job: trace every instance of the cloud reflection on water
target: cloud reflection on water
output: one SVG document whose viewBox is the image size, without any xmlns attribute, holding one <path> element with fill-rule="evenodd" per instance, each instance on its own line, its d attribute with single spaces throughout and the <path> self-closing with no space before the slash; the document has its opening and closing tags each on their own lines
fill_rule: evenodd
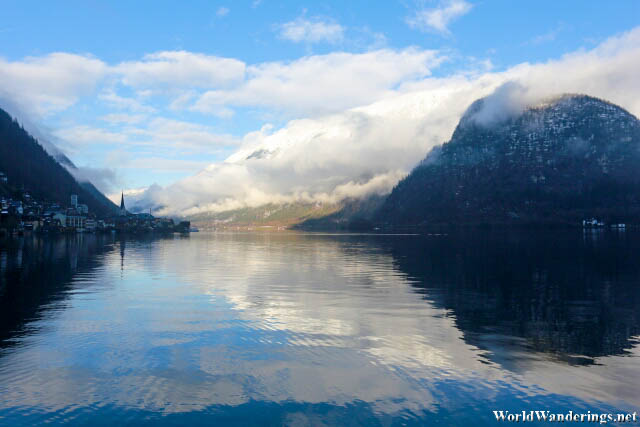
<svg viewBox="0 0 640 427">
<path fill-rule="evenodd" d="M 482 289 L 470 293 L 450 278 L 452 265 L 424 261 L 440 252 L 450 259 L 456 255 L 440 244 L 425 244 L 420 236 L 327 236 L 289 233 L 201 235 L 185 239 L 116 242 L 112 249 L 100 255 L 99 265 L 76 273 L 55 316 L 44 313 L 35 332 L 19 339 L 19 345 L 0 352 L 0 413 L 27 407 L 58 413 L 77 408 L 90 411 L 109 406 L 171 414 L 207 410 L 216 405 L 240 406 L 258 402 L 299 402 L 345 406 L 361 401 L 371 405 L 372 411 L 389 414 L 452 411 L 464 400 L 473 411 L 492 401 L 505 401 L 505 394 L 525 402 L 550 405 L 560 395 L 575 405 L 612 405 L 631 409 L 639 403 L 637 362 L 640 351 L 633 338 L 617 353 L 596 355 L 591 366 L 567 363 L 560 347 L 549 353 L 532 347 L 529 337 L 506 332 L 503 328 L 492 334 L 467 325 L 477 318 L 480 326 L 502 326 L 482 319 L 497 307 L 483 306 Z M 619 277 L 637 274 L 637 268 L 622 263 Z M 482 302 L 475 307 L 461 300 L 470 297 Z M 479 312 L 480 317 L 470 317 L 469 307 Z M 545 265 L 539 258 L 531 258 L 533 265 Z M 626 318 L 616 317 L 608 321 L 629 322 Z"/>
</svg>

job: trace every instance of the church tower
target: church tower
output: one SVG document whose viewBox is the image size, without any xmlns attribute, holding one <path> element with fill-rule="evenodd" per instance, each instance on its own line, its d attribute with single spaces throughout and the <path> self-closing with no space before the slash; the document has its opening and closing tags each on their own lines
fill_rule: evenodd
<svg viewBox="0 0 640 427">
<path fill-rule="evenodd" d="M 126 216 L 127 214 L 124 201 L 124 195 L 122 191 L 121 200 L 119 216 Z"/>
</svg>

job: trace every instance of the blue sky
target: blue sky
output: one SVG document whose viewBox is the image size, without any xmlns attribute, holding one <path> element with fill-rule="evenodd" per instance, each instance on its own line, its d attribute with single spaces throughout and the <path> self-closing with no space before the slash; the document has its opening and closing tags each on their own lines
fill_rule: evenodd
<svg viewBox="0 0 640 427">
<path fill-rule="evenodd" d="M 456 0 L 364 2 L 278 2 L 269 0 L 240 2 L 96 1 L 69 1 L 53 2 L 4 0 L 0 17 L 0 105 L 32 124 L 74 160 L 107 193 L 159 185 L 164 191 L 177 185 L 185 191 L 184 181 L 219 168 L 224 159 L 269 146 L 274 166 L 285 146 L 309 144 L 305 131 L 320 127 L 323 135 L 337 130 L 326 124 L 357 108 L 384 119 L 370 111 L 400 111 L 421 109 L 426 114 L 433 107 L 415 99 L 451 100 L 456 91 L 473 86 L 465 96 L 482 96 L 506 79 L 528 82 L 551 62 L 606 65 L 630 56 L 636 42 L 634 30 L 640 23 L 640 2 L 631 0 L 608 3 L 596 1 L 539 1 L 533 2 Z M 358 169 L 355 175 L 323 166 L 312 176 L 317 179 L 328 173 L 332 188 L 280 186 L 277 169 L 269 169 L 270 184 L 259 192 L 276 197 L 306 193 L 329 194 L 342 185 L 366 185 L 363 176 L 377 176 L 379 170 Z M 411 153 L 387 169 L 391 183 L 418 162 L 429 147 L 444 141 L 463 105 L 444 103 L 437 113 L 446 115 L 448 125 L 434 133 L 418 135 L 430 143 L 415 143 L 416 135 L 408 135 L 401 149 Z M 635 87 L 595 85 L 588 82 L 601 80 L 584 75 L 582 87 L 567 83 L 566 89 L 590 91 L 624 104 L 623 92 L 635 93 Z M 190 205 L 218 209 L 220 200 L 230 200 L 228 193 L 212 191 L 204 196 L 190 198 Z M 384 156 L 374 138 L 361 149 Z M 620 45 L 614 54 L 605 49 L 608 44 Z M 260 185 L 249 179 L 243 191 Z M 301 158 L 289 160 L 310 163 L 303 153 Z M 438 87 L 447 87 L 447 95 L 437 91 Z M 622 105 L 634 112 L 635 104 Z M 605 80 L 601 71 L 596 77 Z"/>
<path fill-rule="evenodd" d="M 373 33 L 384 35 L 388 46 L 398 48 L 414 45 L 426 48 L 455 49 L 462 56 L 490 57 L 498 67 L 520 62 L 545 60 L 596 42 L 637 25 L 640 18 L 640 5 L 634 0 L 622 0 L 606 4 L 600 1 L 538 1 L 534 2 L 494 1 L 473 2 L 471 10 L 449 23 L 450 36 L 444 37 L 439 33 L 419 31 L 407 25 L 406 19 L 418 10 L 439 7 L 439 2 L 390 1 L 373 3 L 368 1 L 336 2 L 261 1 L 231 2 L 195 1 L 179 4 L 172 1 L 71 1 L 49 2 L 22 0 L 18 1 L 6 0 L 3 4 L 0 32 L 2 55 L 7 59 L 18 60 L 26 56 L 37 56 L 59 51 L 94 55 L 109 63 L 137 59 L 150 52 L 169 50 L 184 50 L 241 59 L 249 63 L 293 59 L 312 53 L 325 53 L 337 50 L 362 51 L 370 46 Z M 338 43 L 292 43 L 279 37 L 274 28 L 283 23 L 292 21 L 302 16 L 316 17 L 337 23 L 346 29 L 345 39 Z M 224 16 L 217 13 L 222 9 L 229 11 Z"/>
</svg>

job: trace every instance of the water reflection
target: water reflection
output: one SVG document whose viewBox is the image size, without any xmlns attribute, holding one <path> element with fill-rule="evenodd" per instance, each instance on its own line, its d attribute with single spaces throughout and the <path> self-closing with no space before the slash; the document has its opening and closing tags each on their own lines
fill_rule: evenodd
<svg viewBox="0 0 640 427">
<path fill-rule="evenodd" d="M 640 375 L 637 368 L 640 296 L 640 241 L 637 233 L 599 231 L 585 235 L 578 232 L 529 233 L 523 232 L 469 232 L 400 241 L 389 239 L 381 243 L 393 257 L 397 268 L 406 272 L 414 290 L 436 306 L 444 308 L 469 345 L 485 350 L 481 357 L 517 374 L 520 381 L 560 394 L 612 402 L 625 400 L 637 408 L 640 389 L 637 385 Z M 587 370 L 578 367 L 593 365 Z"/>
<path fill-rule="evenodd" d="M 640 392 L 637 369 L 638 291 L 637 241 L 627 232 L 626 237 L 586 239 L 581 236 L 498 234 L 431 236 L 384 236 L 285 234 L 201 234 L 185 238 L 95 242 L 87 247 L 65 243 L 63 255 L 45 265 L 61 264 L 55 287 L 18 322 L 9 327 L 15 346 L 0 351 L 0 415 L 13 423 L 86 422 L 98 415 L 105 423 L 208 424 L 213 420 L 227 424 L 334 424 L 338 420 L 353 420 L 353 424 L 424 424 L 429 421 L 461 425 L 473 419 L 474 424 L 491 423 L 491 408 L 518 410 L 536 408 L 586 410 L 638 407 Z M 6 289 L 44 281 L 37 275 L 6 279 L 20 251 L 0 251 Z M 21 252 L 23 264 L 39 251 Z"/>
<path fill-rule="evenodd" d="M 111 250 L 110 241 L 101 236 L 89 235 L 74 235 L 69 237 L 65 236 L 43 239 L 33 236 L 16 239 L 0 239 L 0 349 L 14 342 L 14 338 L 30 331 L 28 323 L 47 316 L 46 310 L 65 308 L 59 304 L 64 301 L 68 292 L 72 289 L 71 279 L 76 273 L 96 269 L 100 264 L 100 255 Z"/>
<path fill-rule="evenodd" d="M 497 232 L 454 234 L 441 238 L 412 239 L 404 241 L 389 240 L 383 245 L 392 255 L 398 268 L 406 272 L 413 281 L 412 286 L 435 304 L 450 310 L 467 341 L 482 348 L 489 347 L 497 336 L 523 338 L 527 348 L 548 353 L 569 363 L 590 364 L 599 356 L 626 354 L 637 342 L 640 326 L 639 318 L 640 298 L 640 237 L 616 233 L 606 235 L 600 230 L 597 235 L 591 234 L 582 241 L 580 233 L 549 233 Z"/>
</svg>

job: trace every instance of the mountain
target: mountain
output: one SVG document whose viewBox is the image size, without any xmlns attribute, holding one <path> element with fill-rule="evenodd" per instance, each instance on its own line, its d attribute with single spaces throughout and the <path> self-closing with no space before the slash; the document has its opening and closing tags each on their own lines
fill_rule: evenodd
<svg viewBox="0 0 640 427">
<path fill-rule="evenodd" d="M 492 99 L 484 98 L 473 103 L 462 117 L 449 142 L 432 150 L 427 156 L 405 179 L 398 183 L 376 215 L 376 221 L 400 226 L 442 224 L 579 224 L 583 219 L 594 217 L 609 222 L 640 222 L 640 121 L 624 109 L 605 101 L 584 95 L 564 95 L 510 114 L 498 114 Z"/>
<path fill-rule="evenodd" d="M 67 169 L 73 176 L 77 176 L 76 173 L 78 170 L 77 166 L 63 153 L 56 147 L 52 144 L 48 142 L 44 144 L 45 140 L 37 140 L 53 158 L 56 161 Z M 118 211 L 120 208 L 109 199 L 89 181 L 78 181 L 79 185 L 83 188 L 101 204 L 108 208 L 109 212 L 114 210 Z"/>
<path fill-rule="evenodd" d="M 360 199 L 356 199 L 352 198 L 344 200 L 338 204 L 335 211 L 325 216 L 317 216 L 305 219 L 294 226 L 297 229 L 313 231 L 328 230 L 349 230 L 356 231 L 369 230 L 374 227 L 373 218 L 375 214 L 385 200 L 385 196 L 374 194 Z"/>
<path fill-rule="evenodd" d="M 90 183 L 79 183 L 59 161 L 55 159 L 5 111 L 0 109 L 0 171 L 4 172 L 8 178 L 9 186 L 3 185 L 0 192 L 9 193 L 12 189 L 26 189 L 38 200 L 58 203 L 62 206 L 68 206 L 70 202 L 70 195 L 76 193 L 79 197 L 79 202 L 88 205 L 90 212 L 103 216 L 113 213 L 118 208 Z M 68 158 L 64 158 L 70 168 L 76 168 Z"/>
<path fill-rule="evenodd" d="M 194 225 L 202 228 L 219 227 L 263 227 L 267 226 L 274 227 L 284 226 L 289 227 L 318 218 L 324 218 L 342 209 L 342 204 L 327 204 L 295 202 L 282 204 L 267 204 L 256 207 L 248 207 L 220 212 L 208 212 L 190 216 L 186 218 Z"/>
<path fill-rule="evenodd" d="M 256 207 L 248 207 L 220 212 L 207 212 L 189 216 L 185 218 L 198 228 L 235 227 L 284 227 L 302 230 L 347 230 L 368 229 L 372 228 L 371 218 L 384 200 L 384 196 L 372 195 L 361 199 L 348 199 L 335 203 L 294 202 L 277 204 L 273 203 L 263 205 Z"/>
</svg>

